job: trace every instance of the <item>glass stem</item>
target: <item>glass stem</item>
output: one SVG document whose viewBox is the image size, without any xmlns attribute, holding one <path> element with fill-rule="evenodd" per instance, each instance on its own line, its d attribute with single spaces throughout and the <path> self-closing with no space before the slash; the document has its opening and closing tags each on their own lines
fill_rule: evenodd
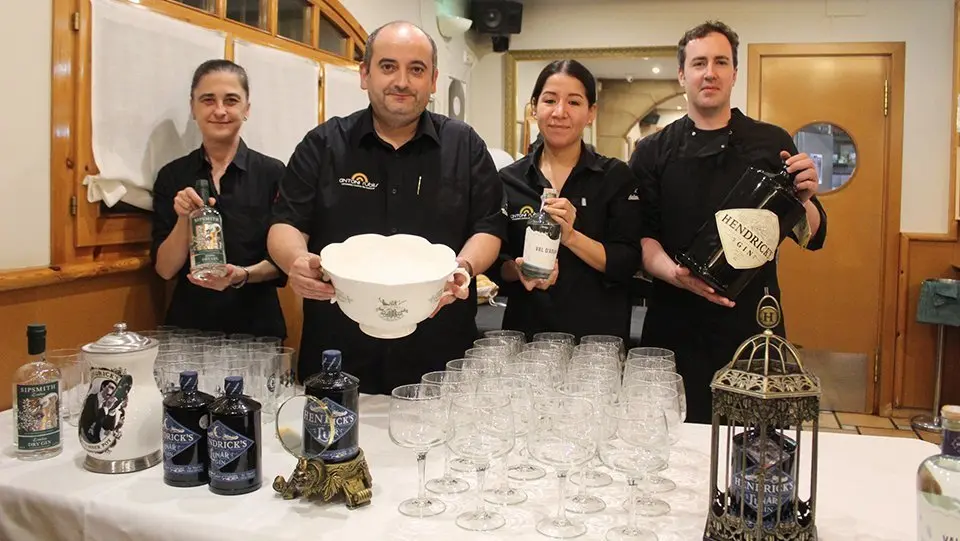
<svg viewBox="0 0 960 541">
<path fill-rule="evenodd" d="M 503 462 L 502 476 L 500 486 L 500 492 L 505 493 L 509 493 L 510 489 L 509 467 L 509 463 L 506 457 L 504 457 Z"/>
<path fill-rule="evenodd" d="M 561 525 L 566 524 L 567 521 L 565 513 L 565 488 L 567 477 L 567 471 L 558 471 L 557 473 L 559 484 L 558 489 L 559 499 L 558 497 L 557 518 L 556 522 Z"/>
<path fill-rule="evenodd" d="M 451 461 L 451 457 L 452 451 L 446 450 L 445 454 L 444 465 L 444 469 L 443 478 L 448 480 L 452 478 L 452 470 L 450 465 Z"/>
<path fill-rule="evenodd" d="M 485 502 L 483 496 L 485 480 L 485 475 L 489 464 L 477 464 L 476 466 L 477 476 L 478 502 L 476 513 L 477 517 L 482 517 L 486 515 Z"/>
<path fill-rule="evenodd" d="M 419 478 L 418 501 L 422 502 L 426 500 L 426 478 L 425 469 L 427 452 L 417 452 L 418 474 Z"/>
<path fill-rule="evenodd" d="M 581 500 L 587 498 L 586 476 L 587 470 L 586 466 L 580 470 L 580 474 L 579 481 L 580 485 L 578 491 L 577 497 Z"/>
<path fill-rule="evenodd" d="M 636 531 L 637 526 L 637 479 L 633 476 L 628 477 L 629 496 L 630 500 L 629 505 L 628 526 L 627 524 L 628 532 Z"/>
</svg>

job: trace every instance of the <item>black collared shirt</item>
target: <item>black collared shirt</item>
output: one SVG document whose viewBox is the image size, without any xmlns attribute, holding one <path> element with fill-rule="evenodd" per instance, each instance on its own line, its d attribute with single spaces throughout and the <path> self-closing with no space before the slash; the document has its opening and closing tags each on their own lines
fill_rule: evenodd
<svg viewBox="0 0 960 541">
<path fill-rule="evenodd" d="M 629 283 L 641 266 L 640 231 L 640 203 L 637 193 L 638 181 L 625 163 L 617 159 L 598 155 L 582 144 L 580 158 L 562 187 L 559 197 L 568 199 L 577 211 L 574 228 L 592 240 L 602 243 L 606 254 L 606 272 L 600 273 L 562 244 L 558 252 L 559 273 L 556 283 L 546 290 L 527 291 L 520 282 L 497 281 L 508 300 L 502 328 L 522 330 L 530 335 L 543 331 L 569 332 L 579 337 L 589 334 L 610 334 L 629 339 L 631 312 Z M 509 241 L 502 250 L 500 262 L 522 256 L 527 220 L 540 206 L 542 191 L 551 185 L 538 168 L 543 146 L 538 146 L 534 151 L 500 171 L 507 199 Z"/>
<path fill-rule="evenodd" d="M 216 200 L 215 208 L 220 212 L 223 220 L 225 250 L 228 262 L 237 266 L 252 266 L 267 258 L 266 240 L 272 203 L 277 195 L 277 185 L 285 169 L 282 162 L 247 148 L 242 139 L 234 157 L 220 180 L 220 192 L 211 194 Z M 259 283 L 249 283 L 238 289 L 228 288 L 220 292 L 196 286 L 188 281 L 189 257 L 177 275 L 177 282 L 165 320 L 165 324 L 188 328 L 281 337 L 286 338 L 286 328 L 276 289 L 284 284 L 283 279 Z M 155 264 L 158 249 L 173 229 L 178 219 L 173 204 L 176 193 L 188 187 L 196 188 L 197 179 L 208 179 L 213 190 L 211 166 L 202 147 L 167 164 L 159 171 L 154 187 L 154 206 L 151 257 Z"/>
<path fill-rule="evenodd" d="M 374 130 L 372 112 L 370 107 L 343 118 L 334 117 L 309 132 L 293 153 L 281 184 L 272 222 L 288 224 L 309 235 L 308 250 L 317 255 L 327 245 L 360 234 L 412 234 L 446 245 L 458 253 L 472 235 L 484 232 L 504 239 L 506 219 L 502 212 L 502 190 L 493 161 L 479 135 L 465 123 L 425 111 L 421 116 L 415 137 L 397 150 L 380 138 Z M 423 372 L 443 369 L 447 361 L 461 357 L 476 337 L 476 287 L 471 283 L 470 298 L 444 307 L 435 317 L 422 322 L 411 336 L 394 340 L 378 340 L 368 336 L 334 304 L 304 299 L 304 321 L 298 376 L 302 380 L 319 370 L 322 350 L 332 348 L 342 350 L 344 370 L 360 378 L 363 392 L 388 393 L 399 384 L 417 383 Z"/>
</svg>

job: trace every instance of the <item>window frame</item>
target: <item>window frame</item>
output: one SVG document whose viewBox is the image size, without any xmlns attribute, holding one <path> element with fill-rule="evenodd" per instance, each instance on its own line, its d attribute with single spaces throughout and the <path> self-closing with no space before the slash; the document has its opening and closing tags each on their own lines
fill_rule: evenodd
<svg viewBox="0 0 960 541">
<path fill-rule="evenodd" d="M 60 271 L 63 266 L 81 266 L 86 276 L 92 268 L 110 272 L 138 269 L 149 264 L 152 213 L 103 213 L 100 202 L 87 202 L 87 187 L 82 184 L 85 175 L 98 173 L 91 142 L 91 5 L 89 0 L 53 0 L 53 22 L 51 149 L 51 270 Z M 224 58 L 233 60 L 235 40 L 271 47 L 327 64 L 354 66 L 359 65 L 347 51 L 363 48 L 368 34 L 338 0 L 303 0 L 311 9 L 309 45 L 277 34 L 278 0 L 259 0 L 267 13 L 266 29 L 257 28 L 225 18 L 228 0 L 214 0 L 216 11 L 212 13 L 172 0 L 138 0 L 140 6 L 173 18 L 226 34 Z M 319 49 L 319 22 L 323 13 L 347 38 L 342 56 Z M 321 76 L 318 109 L 318 123 L 323 121 L 323 81 Z"/>
</svg>

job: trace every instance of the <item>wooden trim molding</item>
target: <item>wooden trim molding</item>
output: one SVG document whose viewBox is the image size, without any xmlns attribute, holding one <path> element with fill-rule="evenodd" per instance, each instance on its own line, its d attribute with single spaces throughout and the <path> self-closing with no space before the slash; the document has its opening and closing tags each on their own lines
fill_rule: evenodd
<svg viewBox="0 0 960 541">
<path fill-rule="evenodd" d="M 92 278 L 116 273 L 136 271 L 150 266 L 151 262 L 149 256 L 140 256 L 101 262 L 89 262 L 69 264 L 57 266 L 31 268 L 9 271 L 0 274 L 0 292 L 39 287 L 69 282 L 81 279 Z"/>
</svg>

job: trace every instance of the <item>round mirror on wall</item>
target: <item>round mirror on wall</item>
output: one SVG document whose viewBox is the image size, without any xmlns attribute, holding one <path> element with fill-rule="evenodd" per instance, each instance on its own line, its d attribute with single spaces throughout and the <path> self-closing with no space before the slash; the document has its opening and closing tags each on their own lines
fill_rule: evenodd
<svg viewBox="0 0 960 541">
<path fill-rule="evenodd" d="M 856 146 L 850 135 L 837 126 L 830 123 L 812 123 L 801 128 L 794 136 L 794 140 L 799 152 L 808 154 L 813 160 L 819 175 L 819 182 L 818 193 L 822 194 L 839 189 L 850 181 L 856 168 L 857 154 Z"/>
</svg>

